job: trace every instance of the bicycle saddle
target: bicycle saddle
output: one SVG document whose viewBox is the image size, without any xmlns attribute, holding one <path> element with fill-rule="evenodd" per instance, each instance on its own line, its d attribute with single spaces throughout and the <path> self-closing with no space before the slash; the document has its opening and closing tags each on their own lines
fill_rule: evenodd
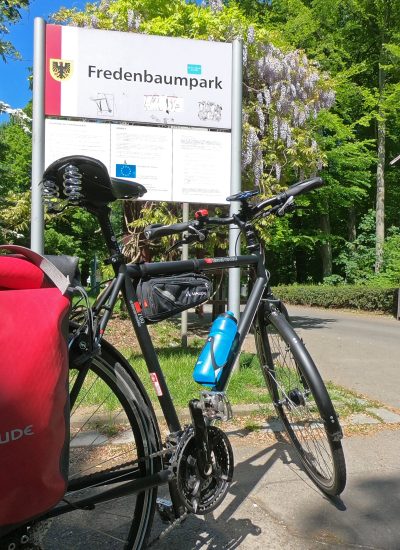
<svg viewBox="0 0 400 550">
<path fill-rule="evenodd" d="M 67 200 L 75 205 L 100 207 L 119 199 L 136 199 L 146 194 L 146 188 L 139 183 L 110 177 L 105 165 L 98 160 L 90 157 L 78 155 L 71 155 L 59 159 L 48 166 L 43 175 L 44 197 Z"/>
</svg>

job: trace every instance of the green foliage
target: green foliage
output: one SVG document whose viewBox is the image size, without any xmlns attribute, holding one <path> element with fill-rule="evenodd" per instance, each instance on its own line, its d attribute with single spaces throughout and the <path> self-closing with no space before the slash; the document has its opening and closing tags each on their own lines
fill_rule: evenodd
<svg viewBox="0 0 400 550">
<path fill-rule="evenodd" d="M 10 24 L 14 24 L 20 20 L 21 16 L 21 9 L 27 8 L 29 4 L 29 0 L 8 0 L 0 3 L 0 55 L 5 62 L 8 58 L 11 59 L 19 58 L 19 55 L 10 41 L 6 40 L 5 37 L 9 32 L 8 28 Z"/>
<path fill-rule="evenodd" d="M 359 232 L 357 237 L 353 242 L 347 243 L 345 249 L 338 257 L 338 264 L 343 266 L 347 282 L 352 283 L 365 283 L 372 280 L 375 276 L 374 272 L 375 254 L 375 245 L 376 241 L 375 232 L 375 212 L 370 210 L 363 217 L 359 225 Z"/>
<path fill-rule="evenodd" d="M 86 280 L 90 262 L 96 253 L 100 258 L 106 254 L 103 248 L 103 241 L 99 230 L 97 221 L 92 215 L 81 209 L 77 208 L 67 208 L 63 213 L 56 216 L 52 215 L 46 215 L 45 244 L 45 251 L 49 254 L 66 254 L 80 257 L 81 262 L 82 280 Z"/>
<path fill-rule="evenodd" d="M 329 308 L 342 308 L 355 309 L 367 311 L 380 311 L 388 313 L 393 313 L 398 289 L 394 287 L 376 286 L 338 285 L 339 286 L 325 285 L 295 285 L 291 286 L 277 286 L 273 289 L 275 294 L 286 303 Z"/>
<path fill-rule="evenodd" d="M 383 266 L 380 278 L 389 283 L 400 287 L 400 232 L 399 228 L 394 226 L 388 229 L 388 235 L 385 241 L 384 246 Z"/>
<path fill-rule="evenodd" d="M 30 192 L 28 191 L 18 193 L 11 191 L 2 196 L 0 194 L 0 242 L 4 244 L 7 243 L 14 243 L 29 246 L 29 235 L 30 213 Z"/>
<path fill-rule="evenodd" d="M 31 165 L 31 136 L 17 123 L 10 122 L 0 126 L 0 194 L 2 195 L 10 191 L 23 191 L 29 188 L 30 183 Z"/>
<path fill-rule="evenodd" d="M 364 215 L 359 225 L 357 238 L 352 243 L 346 243 L 345 249 L 338 257 L 337 263 L 343 267 L 347 283 L 360 284 L 392 285 L 400 287 L 400 231 L 398 227 L 393 226 L 388 229 L 388 234 L 384 243 L 384 251 L 382 271 L 378 275 L 374 273 L 375 253 L 375 211 L 371 210 Z"/>
</svg>

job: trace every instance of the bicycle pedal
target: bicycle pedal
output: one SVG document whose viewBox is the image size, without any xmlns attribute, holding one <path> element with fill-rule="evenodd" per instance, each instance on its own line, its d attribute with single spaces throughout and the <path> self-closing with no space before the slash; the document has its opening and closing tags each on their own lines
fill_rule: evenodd
<svg viewBox="0 0 400 550">
<path fill-rule="evenodd" d="M 229 421 L 233 416 L 232 409 L 228 398 L 224 392 L 208 391 L 204 390 L 200 392 L 200 405 L 203 411 L 203 415 L 210 421 L 214 420 Z"/>
<path fill-rule="evenodd" d="M 171 523 L 175 521 L 175 515 L 173 505 L 171 500 L 159 497 L 158 497 L 156 501 L 156 508 L 161 520 L 165 523 Z"/>
</svg>

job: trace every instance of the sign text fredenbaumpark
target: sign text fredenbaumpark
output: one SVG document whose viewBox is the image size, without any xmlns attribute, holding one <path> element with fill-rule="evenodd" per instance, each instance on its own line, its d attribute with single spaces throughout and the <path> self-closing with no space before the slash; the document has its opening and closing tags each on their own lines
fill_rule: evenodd
<svg viewBox="0 0 400 550">
<path fill-rule="evenodd" d="M 46 166 L 59 157 L 71 154 L 85 154 L 96 157 L 106 165 L 112 176 L 128 178 L 142 183 L 149 189 L 144 199 L 186 202 L 223 203 L 230 192 L 231 151 L 230 146 L 232 76 L 232 44 L 52 25 L 46 25 L 46 71 L 45 94 L 46 135 L 45 160 Z"/>
<path fill-rule="evenodd" d="M 46 86 L 46 115 L 139 122 L 143 123 L 224 129 L 231 129 L 232 45 L 227 43 L 194 40 L 52 25 L 46 25 L 46 55 L 48 62 L 48 70 Z"/>
</svg>

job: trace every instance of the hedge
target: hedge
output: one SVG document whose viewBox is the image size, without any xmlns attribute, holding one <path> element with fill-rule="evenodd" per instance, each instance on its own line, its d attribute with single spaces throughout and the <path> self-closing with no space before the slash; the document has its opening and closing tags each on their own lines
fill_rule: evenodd
<svg viewBox="0 0 400 550">
<path fill-rule="evenodd" d="M 285 302 L 292 304 L 296 304 L 329 308 L 342 308 L 355 309 L 369 311 L 379 311 L 394 314 L 397 312 L 397 306 L 398 288 L 364 286 L 342 285 L 337 286 L 327 285 L 296 285 L 288 286 L 280 285 L 273 288 L 274 294 Z"/>
</svg>

